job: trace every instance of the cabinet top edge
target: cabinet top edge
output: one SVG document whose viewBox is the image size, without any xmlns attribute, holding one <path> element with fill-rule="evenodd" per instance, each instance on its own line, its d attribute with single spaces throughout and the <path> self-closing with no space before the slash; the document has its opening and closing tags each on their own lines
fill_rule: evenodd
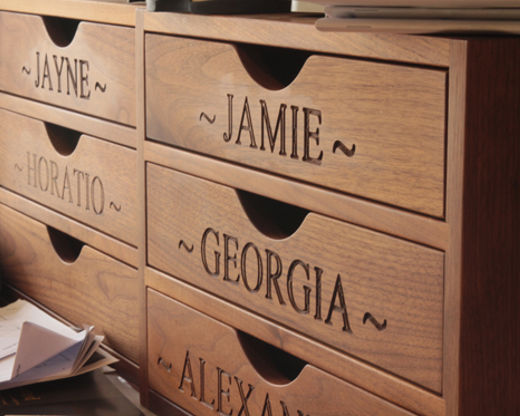
<svg viewBox="0 0 520 416">
<path fill-rule="evenodd" d="M 298 14 L 250 15 L 201 15 L 165 12 L 144 12 L 144 30 L 148 32 L 203 38 L 307 50 L 317 52 L 346 55 L 370 59 L 443 67 L 448 67 L 450 62 L 450 39 L 445 37 L 421 36 L 381 33 L 324 32 L 317 29 L 314 24 L 317 17 Z"/>
<path fill-rule="evenodd" d="M 111 24 L 135 27 L 135 19 L 136 8 L 144 7 L 144 3 L 123 3 L 111 1 L 89 0 L 48 0 L 41 2 L 30 0 L 0 0 L 0 11 L 7 11 L 52 16 Z"/>
</svg>

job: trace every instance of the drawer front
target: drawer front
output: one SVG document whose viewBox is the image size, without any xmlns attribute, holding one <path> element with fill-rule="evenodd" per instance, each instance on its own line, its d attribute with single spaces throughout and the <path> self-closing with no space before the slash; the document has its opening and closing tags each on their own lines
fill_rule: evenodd
<svg viewBox="0 0 520 416">
<path fill-rule="evenodd" d="M 134 30 L 130 28 L 84 22 L 80 22 L 74 35 L 74 25 L 68 20 L 4 12 L 0 12 L 0 89 L 15 94 L 119 122 L 120 123 L 135 126 L 135 85 Z"/>
<path fill-rule="evenodd" d="M 339 191 L 364 197 L 438 217 L 444 216 L 444 164 L 446 71 L 442 71 L 311 54 L 293 81 L 284 88 L 279 88 L 276 71 L 267 71 L 262 66 L 278 62 L 277 58 L 257 57 L 263 53 L 247 47 L 207 41 L 155 35 L 146 35 L 146 80 L 147 136 L 151 139 L 295 178 Z M 282 51 L 281 68 L 291 66 L 283 56 L 292 52 Z"/>
<path fill-rule="evenodd" d="M 149 163 L 147 170 L 147 206 L 148 264 L 158 269 L 305 335 L 435 391 L 441 391 L 442 355 L 443 253 L 411 243 L 312 213 L 306 215 L 300 210 Z M 304 218 L 301 223 L 294 218 Z"/>
<path fill-rule="evenodd" d="M 139 292 L 141 286 L 135 269 L 129 267 L 91 247 L 84 245 L 64 235 L 5 206 L 0 204 L 0 263 L 6 280 L 18 289 L 74 324 L 80 326 L 84 324 L 95 325 L 95 332 L 104 335 L 106 344 L 131 360 L 138 362 L 139 356 L 138 315 L 139 311 L 136 305 L 140 299 Z"/>
<path fill-rule="evenodd" d="M 148 290 L 148 370 L 150 387 L 195 415 L 212 415 L 216 413 L 223 415 L 290 415 L 369 416 L 412 415 L 407 412 L 366 392 L 280 351 L 178 302 L 152 290 Z"/>
<path fill-rule="evenodd" d="M 0 185 L 63 213 L 126 242 L 135 245 L 137 240 L 136 187 L 136 171 L 137 156 L 135 151 L 122 146 L 52 125 L 0 109 Z"/>
</svg>

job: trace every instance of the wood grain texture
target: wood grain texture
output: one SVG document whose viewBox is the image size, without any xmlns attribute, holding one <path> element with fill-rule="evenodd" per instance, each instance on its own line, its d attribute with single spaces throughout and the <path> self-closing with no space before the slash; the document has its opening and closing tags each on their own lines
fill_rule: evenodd
<svg viewBox="0 0 520 416">
<path fill-rule="evenodd" d="M 89 246 L 83 246 L 78 258 L 71 262 L 63 260 L 59 257 L 50 241 L 46 226 L 20 214 L 1 204 L 0 213 L 2 219 L 0 223 L 0 258 L 5 279 L 21 291 L 76 325 L 89 324 L 96 326 L 96 332 L 105 335 L 105 343 L 132 360 L 138 361 L 138 340 L 137 311 L 135 307 L 139 289 L 136 270 L 104 255 Z M 57 248 L 64 251 L 66 246 Z"/>
<path fill-rule="evenodd" d="M 251 222 L 252 209 L 245 214 L 244 203 L 260 204 L 255 200 L 239 201 L 235 190 L 174 171 L 150 165 L 147 170 L 147 202 L 148 264 L 242 306 L 313 338 L 436 391 L 440 391 L 442 351 L 443 254 L 423 247 L 311 213 L 307 215 L 294 233 L 278 233 L 276 217 L 285 214 L 277 208 L 268 216 L 263 216 L 255 223 Z M 294 215 L 292 211 L 283 219 L 288 221 Z"/>
<path fill-rule="evenodd" d="M 461 317 L 460 313 L 461 291 L 462 220 L 463 214 L 462 210 L 463 190 L 465 131 L 465 92 L 467 88 L 466 72 L 467 68 L 466 49 L 468 44 L 463 40 L 452 42 L 452 64 L 449 75 L 449 105 L 448 127 L 446 187 L 446 219 L 451 228 L 449 240 L 450 249 L 446 251 L 445 293 L 444 338 L 443 390 L 447 408 L 446 415 L 458 415 L 459 393 L 459 383 L 460 337 Z"/>
<path fill-rule="evenodd" d="M 382 60 L 398 61 L 437 66 L 449 66 L 449 40 L 444 38 L 420 36 L 415 37 L 380 33 L 365 34 L 361 33 L 328 33 L 319 31 L 313 26 L 317 17 L 304 18 L 291 15 L 214 16 L 205 16 L 177 13 L 155 13 L 145 12 L 144 17 L 144 27 L 146 31 L 195 37 L 308 50 Z"/>
<path fill-rule="evenodd" d="M 114 123 L 110 123 L 100 119 L 88 116 L 75 112 L 4 93 L 0 93 L 0 107 L 24 115 L 42 120 L 72 129 L 77 130 L 90 135 L 102 138 L 111 142 L 129 147 L 136 148 L 137 143 L 136 130 L 133 128 Z"/>
<path fill-rule="evenodd" d="M 0 9 L 9 11 L 54 16 L 66 18 L 92 21 L 119 25 L 134 26 L 136 8 L 143 7 L 142 4 L 123 4 L 112 1 L 82 0 L 47 0 L 44 2 L 36 2 L 32 0 L 0 0 Z"/>
<path fill-rule="evenodd" d="M 145 160 L 169 167 L 239 189 L 257 193 L 281 201 L 302 207 L 328 216 L 360 225 L 443 250 L 447 249 L 450 232 L 449 226 L 444 222 L 393 208 L 371 203 L 362 199 L 328 191 L 322 188 L 289 180 L 269 173 L 256 171 L 240 166 L 151 142 L 147 140 L 144 144 L 144 156 Z"/>
<path fill-rule="evenodd" d="M 137 152 L 138 160 L 136 174 L 137 174 L 138 194 L 138 231 L 139 235 L 138 246 L 138 274 L 141 287 L 140 291 L 139 310 L 139 323 L 141 334 L 147 334 L 146 319 L 147 315 L 146 308 L 146 287 L 144 281 L 144 271 L 146 264 L 146 204 L 144 151 L 143 150 L 145 134 L 144 65 L 144 44 L 143 15 L 142 10 L 138 10 L 136 14 L 136 29 L 135 33 L 136 57 L 137 119 L 136 132 L 137 130 L 138 143 Z M 149 395 L 147 365 L 147 343 L 146 338 L 144 335 L 139 341 L 141 367 L 139 386 L 141 404 L 146 407 L 150 407 Z"/>
<path fill-rule="evenodd" d="M 0 54 L 3 58 L 0 62 L 0 89 L 15 94 L 115 121 L 119 123 L 134 126 L 135 118 L 134 32 L 131 28 L 97 24 L 88 22 L 80 22 L 73 39 L 67 46 L 58 46 L 49 36 L 42 17 L 8 12 L 0 12 Z"/>
<path fill-rule="evenodd" d="M 520 342 L 520 243 L 520 142 L 520 124 L 518 114 L 520 106 L 520 42 L 516 39 L 469 40 L 463 54 L 454 64 L 454 70 L 465 71 L 465 90 L 461 91 L 464 102 L 463 137 L 464 142 L 462 196 L 461 221 L 458 225 L 462 244 L 460 255 L 460 283 L 461 291 L 460 318 L 460 341 L 458 387 L 458 408 L 450 407 L 450 413 L 461 416 L 478 415 L 514 415 L 520 408 L 520 357 L 518 353 Z"/>
<path fill-rule="evenodd" d="M 0 135 L 0 184 L 11 190 L 59 211 L 73 218 L 135 246 L 137 242 L 136 160 L 137 156 L 134 150 L 89 136 L 57 130 L 41 121 L 23 116 L 9 111 L 0 110 L 0 124 L 2 128 Z"/>
<path fill-rule="evenodd" d="M 444 216 L 444 184 L 445 72 L 316 55 L 311 55 L 290 85 L 282 87 L 263 67 L 266 63 L 244 47 L 230 44 L 155 35 L 146 35 L 147 136 L 156 140 L 340 191 L 437 217 Z"/>
<path fill-rule="evenodd" d="M 103 233 L 67 217 L 28 199 L 27 199 L 4 188 L 0 187 L 0 202 L 40 222 L 61 230 L 67 234 L 84 242 L 102 252 L 126 264 L 136 268 L 138 266 L 137 257 L 137 248 L 130 246 Z"/>
<path fill-rule="evenodd" d="M 211 316 L 218 320 L 244 332 L 254 331 L 256 337 L 330 373 L 344 379 L 389 401 L 395 403 L 420 415 L 441 416 L 445 414 L 445 403 L 443 398 L 354 358 L 301 335 L 291 330 L 273 323 L 269 320 L 216 297 L 206 292 L 149 267 L 145 271 L 145 281 L 147 286 Z"/>
<path fill-rule="evenodd" d="M 373 396 L 310 365 L 306 365 L 295 378 L 284 375 L 285 368 L 274 361 L 258 362 L 253 366 L 249 360 L 253 357 L 245 352 L 244 346 L 254 341 L 238 338 L 235 330 L 197 311 L 149 290 L 148 325 L 149 358 L 148 362 L 151 387 L 193 413 L 199 415 L 210 415 L 216 412 L 229 415 L 242 409 L 248 414 L 269 414 L 278 415 L 295 413 L 299 411 L 303 414 L 352 415 L 410 415 L 412 414 Z M 252 348 L 261 348 L 252 343 Z M 176 324 L 172 325 L 173 316 Z"/>
</svg>

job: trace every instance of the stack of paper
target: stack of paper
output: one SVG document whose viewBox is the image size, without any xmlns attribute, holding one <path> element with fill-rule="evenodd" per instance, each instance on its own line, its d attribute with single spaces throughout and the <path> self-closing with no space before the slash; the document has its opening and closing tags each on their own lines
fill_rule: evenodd
<svg viewBox="0 0 520 416">
<path fill-rule="evenodd" d="M 318 20 L 315 25 L 319 30 L 328 31 L 385 32 L 426 34 L 431 33 L 459 33 L 520 34 L 520 0 L 394 0 L 390 1 L 380 0 L 314 0 L 315 3 L 324 4 L 326 17 Z"/>
<path fill-rule="evenodd" d="M 112 363 L 118 360 L 99 347 L 104 337 L 93 334 L 93 327 L 87 327 L 79 333 L 55 319 L 33 305 L 22 299 L 0 309 L 0 390 L 23 385 L 69 377 L 87 372 Z"/>
</svg>

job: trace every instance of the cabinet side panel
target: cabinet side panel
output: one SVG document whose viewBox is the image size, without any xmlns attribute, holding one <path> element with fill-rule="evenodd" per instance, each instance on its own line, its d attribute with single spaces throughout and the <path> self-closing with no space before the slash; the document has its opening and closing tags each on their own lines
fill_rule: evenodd
<svg viewBox="0 0 520 416">
<path fill-rule="evenodd" d="M 491 415 L 513 415 L 520 407 L 519 383 L 520 379 L 520 362 L 518 352 L 520 328 L 519 312 L 520 286 L 520 252 L 518 242 L 520 231 L 518 218 L 520 211 L 520 125 L 518 115 L 520 104 L 520 41 L 512 39 L 470 40 L 468 47 L 464 158 L 461 291 L 459 410 L 460 416 Z"/>
</svg>

